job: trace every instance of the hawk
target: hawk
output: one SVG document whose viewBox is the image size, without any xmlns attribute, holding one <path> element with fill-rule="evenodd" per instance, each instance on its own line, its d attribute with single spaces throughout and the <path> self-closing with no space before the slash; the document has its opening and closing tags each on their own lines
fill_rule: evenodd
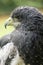
<svg viewBox="0 0 43 65">
<path fill-rule="evenodd" d="M 18 7 L 13 10 L 10 16 L 6 21 L 5 26 L 6 29 L 8 25 L 9 26 L 14 26 L 15 28 L 15 30 L 11 33 L 10 34 L 5 36 L 0 39 L 0 46 L 1 50 L 0 48 L 0 54 L 3 53 L 0 57 L 0 65 L 20 65 L 18 64 L 23 65 L 28 65 L 26 64 L 35 65 L 43 65 L 43 16 L 37 8 L 25 6 L 20 6 L 22 7 Z"/>
</svg>

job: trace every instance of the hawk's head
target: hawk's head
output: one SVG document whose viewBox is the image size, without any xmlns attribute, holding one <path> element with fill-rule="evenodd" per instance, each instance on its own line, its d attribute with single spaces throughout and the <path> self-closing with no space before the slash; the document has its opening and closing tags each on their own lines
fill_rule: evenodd
<svg viewBox="0 0 43 65">
<path fill-rule="evenodd" d="M 18 25 L 20 29 L 21 26 L 21 24 L 23 28 L 26 28 L 26 30 L 43 30 L 43 25 L 42 27 L 43 23 L 41 22 L 43 18 L 43 17 L 41 13 L 35 8 L 34 7 L 30 7 L 26 6 L 28 7 L 19 7 L 13 10 L 13 12 L 12 12 L 10 17 L 8 18 L 6 23 L 5 24 L 5 28 L 8 26 L 12 26 L 17 27 Z M 41 27 L 40 28 L 40 26 L 41 26 Z"/>
</svg>

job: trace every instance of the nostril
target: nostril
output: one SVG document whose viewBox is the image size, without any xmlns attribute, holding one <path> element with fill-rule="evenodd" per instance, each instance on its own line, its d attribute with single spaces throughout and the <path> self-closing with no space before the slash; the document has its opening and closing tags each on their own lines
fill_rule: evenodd
<svg viewBox="0 0 43 65">
<path fill-rule="evenodd" d="M 10 19 L 9 21 L 11 21 Z"/>
</svg>

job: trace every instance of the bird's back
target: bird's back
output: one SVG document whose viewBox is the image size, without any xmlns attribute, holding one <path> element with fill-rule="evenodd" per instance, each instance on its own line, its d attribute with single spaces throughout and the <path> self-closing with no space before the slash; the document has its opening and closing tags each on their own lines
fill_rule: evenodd
<svg viewBox="0 0 43 65">
<path fill-rule="evenodd" d="M 42 37 L 39 33 L 38 35 L 37 32 L 33 31 L 21 31 L 23 30 L 19 31 L 21 30 L 16 30 L 15 32 L 11 32 L 15 34 L 13 35 L 12 33 L 11 38 L 14 43 L 14 45 L 16 45 L 18 49 L 20 55 L 24 60 L 27 64 L 28 63 L 32 64 L 30 63 L 35 64 L 35 63 L 38 64 L 42 64 L 43 62 L 42 63 L 43 57 L 43 47 L 42 49 L 43 43 L 43 35 Z M 12 39 L 12 37 L 13 37 L 13 38 Z"/>
</svg>

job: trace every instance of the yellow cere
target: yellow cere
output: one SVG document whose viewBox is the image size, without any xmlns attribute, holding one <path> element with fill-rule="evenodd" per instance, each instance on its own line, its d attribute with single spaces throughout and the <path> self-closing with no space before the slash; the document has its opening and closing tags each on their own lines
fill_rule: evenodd
<svg viewBox="0 0 43 65">
<path fill-rule="evenodd" d="M 8 26 L 5 30 L 4 24 L 6 20 L 6 18 L 7 20 L 9 16 L 3 15 L 5 16 L 0 16 L 0 38 L 5 35 L 8 34 L 10 34 L 14 29 L 14 27 L 12 26 Z"/>
</svg>

